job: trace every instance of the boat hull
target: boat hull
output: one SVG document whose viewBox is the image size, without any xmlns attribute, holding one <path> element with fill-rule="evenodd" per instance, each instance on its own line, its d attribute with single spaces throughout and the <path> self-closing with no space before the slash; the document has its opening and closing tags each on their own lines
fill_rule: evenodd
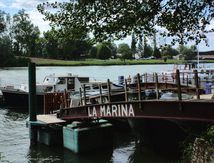
<svg viewBox="0 0 214 163">
<path fill-rule="evenodd" d="M 24 109 L 26 110 L 28 109 L 29 101 L 28 103 L 29 93 L 25 92 L 18 91 L 14 90 L 2 90 L 4 100 L 4 104 L 9 107 L 14 108 Z M 43 112 L 44 104 L 44 94 L 38 94 L 36 95 L 37 109 L 38 113 L 42 113 Z"/>
</svg>

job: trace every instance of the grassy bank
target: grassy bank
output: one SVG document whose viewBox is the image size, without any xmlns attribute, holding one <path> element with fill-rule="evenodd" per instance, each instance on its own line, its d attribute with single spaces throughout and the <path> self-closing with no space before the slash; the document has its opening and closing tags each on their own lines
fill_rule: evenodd
<svg viewBox="0 0 214 163">
<path fill-rule="evenodd" d="M 104 65 L 102 66 L 109 65 L 130 65 L 147 64 L 171 64 L 182 63 L 182 61 L 172 60 L 167 60 L 165 63 L 164 60 L 153 59 L 149 60 L 126 60 L 124 61 L 119 59 L 103 60 L 93 59 L 89 59 L 77 61 L 71 61 L 61 60 L 49 59 L 35 58 L 31 58 L 31 61 L 36 63 L 39 66 L 76 66 L 93 65 Z"/>
</svg>

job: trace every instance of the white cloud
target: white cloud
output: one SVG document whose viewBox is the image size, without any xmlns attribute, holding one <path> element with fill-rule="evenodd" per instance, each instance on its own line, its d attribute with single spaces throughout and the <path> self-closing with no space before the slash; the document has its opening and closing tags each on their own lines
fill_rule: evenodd
<svg viewBox="0 0 214 163">
<path fill-rule="evenodd" d="M 6 7 L 6 5 L 2 2 L 0 2 L 0 7 Z"/>
<path fill-rule="evenodd" d="M 29 14 L 29 16 L 31 20 L 34 25 L 38 26 L 41 32 L 46 31 L 50 29 L 49 23 L 48 21 L 44 21 L 43 18 L 45 17 L 36 10 L 32 10 L 25 13 Z"/>
<path fill-rule="evenodd" d="M 14 8 L 22 9 L 23 7 L 23 9 L 36 8 L 36 7 L 39 3 L 46 2 L 46 0 L 29 0 L 25 1 L 21 0 L 16 0 L 12 3 L 11 7 Z"/>
</svg>

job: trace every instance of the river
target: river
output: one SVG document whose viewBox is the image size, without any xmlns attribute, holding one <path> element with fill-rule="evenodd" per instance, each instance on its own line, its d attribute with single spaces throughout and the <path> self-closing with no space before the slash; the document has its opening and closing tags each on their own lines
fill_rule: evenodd
<svg viewBox="0 0 214 163">
<path fill-rule="evenodd" d="M 89 154 L 81 155 L 75 155 L 70 151 L 63 148 L 55 147 L 51 148 L 44 145 L 39 145 L 35 147 L 30 147 L 29 143 L 28 130 L 26 127 L 26 121 L 28 117 L 27 112 L 14 110 L 1 106 L 0 107 L 0 162 L 21 163 L 33 162 L 37 163 L 50 162 L 60 162 L 68 163 L 66 162 L 85 163 L 105 163 L 103 162 L 113 163 L 146 162 L 165 162 L 170 161 L 169 157 L 164 155 L 160 155 L 146 147 L 140 147 L 136 146 L 135 140 L 133 135 L 130 131 L 116 132 L 113 149 L 107 150 L 102 150 L 99 152 L 93 152 Z M 174 65 L 131 65 L 129 66 L 91 66 L 69 67 L 36 67 L 36 76 L 37 82 L 42 82 L 43 78 L 47 75 L 55 73 L 56 74 L 63 74 L 70 73 L 81 76 L 88 76 L 93 79 L 100 80 L 105 80 L 109 79 L 117 84 L 118 76 L 124 76 L 126 77 L 135 75 L 138 73 L 143 73 L 158 72 L 172 69 Z M 0 84 L 20 84 L 28 82 L 28 72 L 26 67 L 24 68 L 6 68 L 0 69 Z"/>
</svg>

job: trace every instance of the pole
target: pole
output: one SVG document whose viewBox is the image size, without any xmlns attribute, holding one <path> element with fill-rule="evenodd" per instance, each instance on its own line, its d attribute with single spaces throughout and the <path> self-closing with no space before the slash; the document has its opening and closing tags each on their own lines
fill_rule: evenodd
<svg viewBox="0 0 214 163">
<path fill-rule="evenodd" d="M 138 95 L 138 100 L 140 101 L 142 99 L 141 94 L 141 87 L 140 78 L 140 74 L 138 72 L 137 77 L 137 81 Z"/>
<path fill-rule="evenodd" d="M 103 103 L 102 96 L 102 84 L 99 84 L 99 88 L 100 96 L 100 103 L 102 104 Z"/>
<path fill-rule="evenodd" d="M 31 124 L 33 123 L 30 122 L 34 122 L 37 121 L 36 100 L 36 68 L 35 63 L 33 63 L 29 62 L 28 67 L 28 78 L 29 86 L 29 95 L 28 99 L 29 103 L 29 119 L 30 123 L 29 128 L 30 144 L 32 145 L 36 145 L 37 143 L 37 127 Z"/>
<path fill-rule="evenodd" d="M 194 77 L 195 81 L 196 93 L 197 99 L 200 99 L 199 88 L 199 81 L 198 74 L 197 70 L 194 70 Z"/>
<path fill-rule="evenodd" d="M 157 99 L 161 98 L 159 96 L 159 90 L 158 77 L 157 73 L 155 73 L 155 80 L 156 94 L 156 99 Z"/>
<path fill-rule="evenodd" d="M 124 92 L 125 90 L 125 101 L 127 102 L 128 101 L 128 97 L 127 86 L 127 79 L 125 79 L 125 85 L 124 90 L 125 88 Z"/>
<path fill-rule="evenodd" d="M 84 105 L 86 105 L 86 88 L 84 83 L 83 85 L 83 97 Z"/>
<path fill-rule="evenodd" d="M 178 95 L 178 100 L 181 101 L 182 99 L 181 91 L 180 78 L 180 73 L 178 69 L 176 71 L 176 80 Z"/>
<path fill-rule="evenodd" d="M 108 78 L 107 82 L 108 94 L 108 98 L 110 104 L 111 101 L 111 89 L 110 80 Z"/>
</svg>

